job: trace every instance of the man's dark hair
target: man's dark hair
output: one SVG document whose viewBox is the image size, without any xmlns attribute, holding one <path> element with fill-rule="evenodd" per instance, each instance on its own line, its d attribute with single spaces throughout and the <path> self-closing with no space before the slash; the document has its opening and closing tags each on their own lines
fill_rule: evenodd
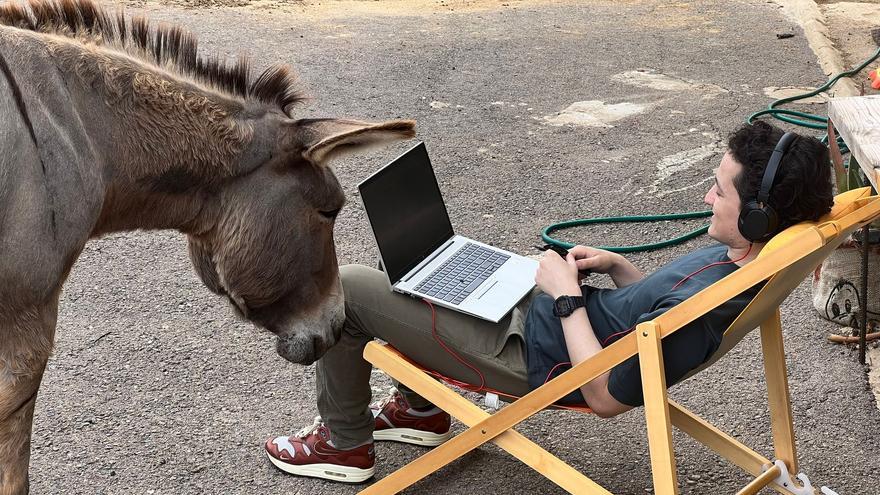
<svg viewBox="0 0 880 495">
<path fill-rule="evenodd" d="M 833 195 L 829 154 L 827 147 L 816 138 L 799 135 L 790 144 L 780 163 L 768 201 L 779 217 L 779 231 L 802 221 L 814 221 L 830 211 L 833 204 Z M 728 149 L 732 156 L 744 169 L 732 180 L 743 205 L 756 199 L 766 166 L 776 145 L 784 134 L 783 130 L 761 121 L 750 124 L 745 124 L 731 134 L 728 140 Z"/>
</svg>

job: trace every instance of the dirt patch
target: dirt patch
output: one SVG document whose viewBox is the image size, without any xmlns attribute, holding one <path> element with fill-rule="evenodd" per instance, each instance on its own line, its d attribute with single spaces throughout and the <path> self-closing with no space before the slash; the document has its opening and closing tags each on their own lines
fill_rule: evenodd
<svg viewBox="0 0 880 495">
<path fill-rule="evenodd" d="M 317 17 L 333 17 L 343 15 L 379 15 L 390 16 L 426 14 L 440 12 L 468 12 L 558 4 L 571 4 L 577 0 L 124 0 L 125 4 L 141 7 L 152 4 L 177 6 L 187 8 L 237 7 L 288 12 Z"/>
<path fill-rule="evenodd" d="M 691 2 L 668 2 L 656 6 L 652 11 L 656 28 L 675 30 L 683 30 L 705 32 L 711 34 L 720 32 L 714 20 L 718 12 L 703 5 L 696 5 Z"/>
<path fill-rule="evenodd" d="M 880 0 L 868 2 L 824 2 L 820 7 L 825 17 L 831 38 L 843 59 L 846 69 L 854 68 L 874 53 L 878 47 L 871 35 L 871 30 L 880 27 Z M 866 94 L 875 94 L 879 92 L 872 89 L 868 77 L 868 72 L 880 66 L 880 59 L 871 64 L 853 79 L 858 85 L 864 85 Z"/>
<path fill-rule="evenodd" d="M 611 76 L 611 79 L 626 84 L 655 89 L 662 91 L 698 91 L 704 93 L 704 97 L 713 97 L 728 91 L 723 88 L 712 84 L 707 84 L 683 79 L 663 74 L 651 69 L 636 69 Z"/>
<path fill-rule="evenodd" d="M 615 104 L 608 104 L 601 101 L 592 100 L 576 102 L 557 114 L 543 117 L 546 123 L 557 126 L 570 125 L 592 127 L 613 127 L 611 123 L 621 119 L 642 113 L 647 109 L 646 105 L 637 104 L 626 102 Z"/>
</svg>

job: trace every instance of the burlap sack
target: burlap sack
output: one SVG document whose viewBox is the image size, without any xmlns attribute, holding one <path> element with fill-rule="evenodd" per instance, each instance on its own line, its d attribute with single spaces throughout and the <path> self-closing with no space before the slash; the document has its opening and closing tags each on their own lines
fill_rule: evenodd
<svg viewBox="0 0 880 495">
<path fill-rule="evenodd" d="M 820 316 L 843 326 L 857 328 L 859 321 L 859 310 L 861 279 L 861 249 L 859 244 L 849 239 L 837 249 L 815 270 L 812 281 L 813 305 Z M 880 320 L 880 266 L 880 246 L 872 245 L 869 250 L 868 265 L 868 329 L 876 328 Z"/>
</svg>

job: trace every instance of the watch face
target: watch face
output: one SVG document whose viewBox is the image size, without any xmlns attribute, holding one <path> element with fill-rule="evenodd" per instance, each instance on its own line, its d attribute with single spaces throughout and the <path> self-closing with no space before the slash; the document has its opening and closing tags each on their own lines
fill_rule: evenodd
<svg viewBox="0 0 880 495">
<path fill-rule="evenodd" d="M 568 297 L 564 297 L 557 298 L 554 303 L 554 311 L 556 315 L 562 317 L 570 315 L 574 311 L 573 305 L 571 301 Z"/>
<path fill-rule="evenodd" d="M 572 314 L 577 309 L 584 306 L 583 298 L 580 296 L 561 296 L 555 300 L 553 310 L 556 317 L 566 317 Z"/>
<path fill-rule="evenodd" d="M 562 303 L 562 310 L 565 314 L 569 314 L 573 311 L 572 305 L 570 299 L 566 298 L 561 301 Z"/>
</svg>

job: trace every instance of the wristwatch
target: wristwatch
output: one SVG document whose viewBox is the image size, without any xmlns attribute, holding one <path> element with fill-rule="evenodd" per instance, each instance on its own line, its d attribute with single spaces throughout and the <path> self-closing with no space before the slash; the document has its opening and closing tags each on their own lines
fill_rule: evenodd
<svg viewBox="0 0 880 495">
<path fill-rule="evenodd" d="M 554 316 L 562 318 L 570 316 L 575 310 L 585 305 L 583 296 L 570 296 L 564 295 L 555 299 L 553 309 Z"/>
</svg>

